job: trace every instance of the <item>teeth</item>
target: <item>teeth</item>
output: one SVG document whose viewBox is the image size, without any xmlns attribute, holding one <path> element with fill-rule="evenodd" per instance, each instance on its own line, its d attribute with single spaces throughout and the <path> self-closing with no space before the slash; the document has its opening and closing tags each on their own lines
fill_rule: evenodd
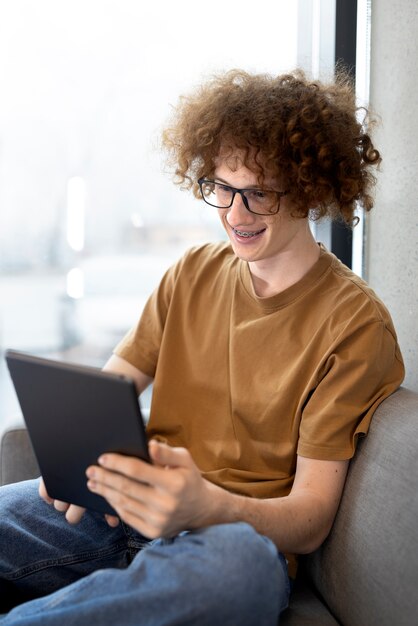
<svg viewBox="0 0 418 626">
<path fill-rule="evenodd" d="M 239 235 L 239 236 L 249 238 L 254 236 L 262 232 L 262 230 L 254 232 L 241 231 L 236 229 L 233 230 Z"/>
</svg>

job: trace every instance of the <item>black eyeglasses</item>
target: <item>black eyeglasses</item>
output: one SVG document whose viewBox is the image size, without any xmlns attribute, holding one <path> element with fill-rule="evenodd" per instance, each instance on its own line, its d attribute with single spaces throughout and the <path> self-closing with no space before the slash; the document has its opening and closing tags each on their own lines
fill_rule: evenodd
<svg viewBox="0 0 418 626">
<path fill-rule="evenodd" d="M 231 207 L 236 194 L 239 193 L 246 209 L 252 213 L 259 215 L 272 215 L 278 213 L 280 206 L 280 199 L 288 193 L 288 191 L 279 191 L 256 188 L 238 189 L 224 183 L 214 181 L 201 178 L 197 181 L 204 201 L 211 206 L 218 208 L 225 209 Z"/>
</svg>

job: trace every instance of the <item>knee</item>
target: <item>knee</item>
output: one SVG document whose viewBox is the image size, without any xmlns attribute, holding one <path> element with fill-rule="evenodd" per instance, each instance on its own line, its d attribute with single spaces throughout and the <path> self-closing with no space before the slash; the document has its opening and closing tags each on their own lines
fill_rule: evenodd
<svg viewBox="0 0 418 626">
<path fill-rule="evenodd" d="M 240 616 L 239 624 L 277 624 L 279 614 L 287 605 L 289 590 L 289 582 L 286 569 L 272 541 L 256 532 L 253 527 L 245 523 L 234 523 L 215 526 L 202 530 L 210 563 L 205 572 L 210 572 L 208 581 L 213 591 L 217 607 L 223 604 L 231 614 Z"/>
<path fill-rule="evenodd" d="M 272 541 L 261 535 L 249 524 L 242 522 L 224 524 L 216 525 L 197 531 L 197 535 L 201 534 L 205 541 L 211 548 L 215 552 L 219 553 L 223 561 L 227 561 L 235 568 L 246 568 L 248 564 L 260 563 L 260 567 L 269 569 L 274 566 L 278 559 L 278 552 Z"/>
</svg>

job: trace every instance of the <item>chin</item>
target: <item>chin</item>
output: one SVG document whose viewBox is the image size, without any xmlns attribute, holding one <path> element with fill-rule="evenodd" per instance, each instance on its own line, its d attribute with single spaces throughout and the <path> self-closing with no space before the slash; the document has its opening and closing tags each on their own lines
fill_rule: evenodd
<svg viewBox="0 0 418 626">
<path fill-rule="evenodd" d="M 249 262 L 260 260 L 260 256 L 253 252 L 239 249 L 232 245 L 232 246 L 235 256 L 244 261 Z"/>
</svg>

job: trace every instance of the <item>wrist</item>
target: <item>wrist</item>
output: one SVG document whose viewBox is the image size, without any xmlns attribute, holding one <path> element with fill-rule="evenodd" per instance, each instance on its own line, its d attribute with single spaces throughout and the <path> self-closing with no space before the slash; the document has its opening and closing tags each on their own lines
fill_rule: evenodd
<svg viewBox="0 0 418 626">
<path fill-rule="evenodd" d="M 206 526 L 232 522 L 240 520 L 239 509 L 240 509 L 239 502 L 242 498 L 236 494 L 232 494 L 221 487 L 204 479 L 205 499 L 205 505 L 202 511 L 203 518 L 200 526 Z"/>
</svg>

